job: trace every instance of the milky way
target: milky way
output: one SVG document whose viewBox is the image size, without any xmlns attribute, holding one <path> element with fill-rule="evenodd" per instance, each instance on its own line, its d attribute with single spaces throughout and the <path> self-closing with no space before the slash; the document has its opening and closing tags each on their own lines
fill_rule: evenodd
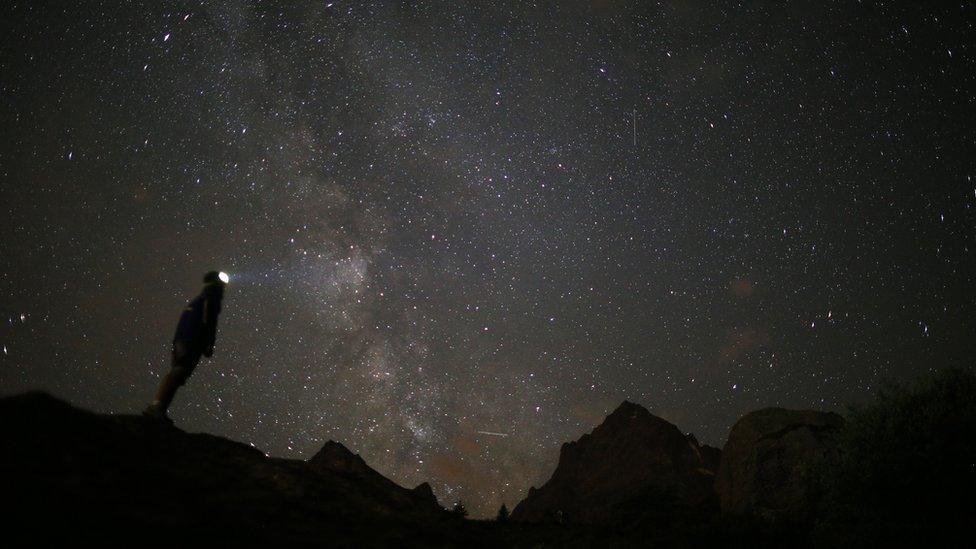
<svg viewBox="0 0 976 549">
<path fill-rule="evenodd" d="M 462 498 L 477 517 L 516 503 L 553 471 L 561 443 L 586 433 L 625 398 L 639 403 L 707 443 L 721 445 L 731 424 L 746 411 L 767 406 L 837 410 L 871 396 L 885 379 L 907 379 L 942 365 L 973 369 L 976 352 L 976 180 L 976 7 L 972 4 L 813 2 L 792 4 L 693 2 L 350 2 L 18 2 L 2 7 L 0 139 L 0 315 L 0 388 L 4 394 L 39 388 L 99 411 L 135 413 L 146 404 L 167 366 L 170 341 L 179 312 L 210 268 L 231 272 L 213 361 L 204 362 L 178 396 L 171 412 L 179 427 L 249 442 L 274 456 L 308 458 L 329 439 L 340 440 L 401 485 L 430 482 L 443 504 Z"/>
</svg>

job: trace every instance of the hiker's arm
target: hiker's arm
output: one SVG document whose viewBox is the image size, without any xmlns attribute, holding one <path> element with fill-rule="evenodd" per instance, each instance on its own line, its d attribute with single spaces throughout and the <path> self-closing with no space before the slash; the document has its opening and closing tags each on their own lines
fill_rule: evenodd
<svg viewBox="0 0 976 549">
<path fill-rule="evenodd" d="M 218 303 L 211 303 L 211 298 L 204 299 L 204 312 L 203 316 L 204 328 L 206 331 L 205 347 L 203 353 L 207 357 L 211 357 L 214 351 L 214 346 L 215 342 L 218 316 L 219 318 L 220 307 Z"/>
</svg>

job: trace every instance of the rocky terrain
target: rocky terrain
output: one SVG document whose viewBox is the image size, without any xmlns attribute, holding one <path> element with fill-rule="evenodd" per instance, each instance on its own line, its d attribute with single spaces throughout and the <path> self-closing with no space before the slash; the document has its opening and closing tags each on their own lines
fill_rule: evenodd
<svg viewBox="0 0 976 549">
<path fill-rule="evenodd" d="M 971 535 L 972 490 L 976 488 L 976 472 L 971 468 L 972 437 L 962 437 L 976 425 L 976 376 L 952 371 L 911 391 L 896 392 L 843 418 L 833 413 L 767 408 L 747 414 L 734 424 L 723 450 L 700 444 L 694 437 L 636 404 L 624 402 L 590 433 L 563 445 L 555 472 L 539 489 L 532 488 L 504 522 L 467 520 L 442 508 L 427 483 L 408 490 L 383 476 L 339 442 L 329 441 L 308 461 L 273 458 L 248 445 L 205 434 L 193 434 L 141 416 L 93 414 L 41 392 L 0 398 L 0 458 L 4 541 L 17 545 L 189 546 L 201 544 L 356 547 L 782 547 L 898 545 L 903 540 L 954 540 Z"/>
<path fill-rule="evenodd" d="M 4 480 L 0 498 L 4 546 L 35 546 L 182 547 L 199 545 L 373 547 L 594 547 L 608 540 L 606 532 L 569 526 L 542 524 L 466 520 L 440 507 L 427 482 L 408 490 L 383 476 L 339 442 L 330 441 L 308 461 L 273 458 L 250 446 L 211 435 L 187 433 L 174 426 L 140 416 L 96 414 L 74 407 L 45 393 L 35 392 L 0 399 L 0 467 Z"/>
<path fill-rule="evenodd" d="M 512 521 L 609 527 L 613 532 L 627 532 L 631 541 L 656 546 L 701 546 L 735 544 L 737 539 L 769 535 L 781 542 L 780 529 L 798 531 L 796 525 L 811 520 L 810 502 L 816 499 L 811 468 L 837 448 L 837 437 L 845 423 L 838 414 L 770 408 L 747 414 L 734 427 L 723 450 L 699 444 L 692 434 L 684 434 L 674 425 L 629 402 L 624 402 L 589 434 L 563 445 L 555 473 L 541 488 L 530 488 L 527 497 L 512 511 Z"/>
<path fill-rule="evenodd" d="M 825 446 L 827 438 L 812 436 L 826 425 L 835 425 L 832 416 L 810 412 L 763 411 L 747 416 L 734 428 L 726 456 L 636 404 L 625 402 L 588 435 L 562 446 L 559 463 L 551 479 L 514 508 L 509 525 L 464 520 L 441 508 L 427 483 L 408 490 L 383 476 L 337 441 L 330 441 L 308 461 L 273 458 L 248 445 L 205 434 L 191 434 L 167 424 L 137 416 L 95 414 L 74 407 L 42 392 L 0 399 L 0 451 L 5 475 L 4 505 L 12 538 L 29 543 L 60 542 L 165 545 L 211 542 L 398 546 L 592 546 L 600 543 L 674 545 L 689 539 L 700 541 L 719 512 L 720 494 L 724 509 L 737 513 L 787 508 L 803 502 L 789 461 Z M 783 489 L 770 491 L 770 482 Z"/>
</svg>

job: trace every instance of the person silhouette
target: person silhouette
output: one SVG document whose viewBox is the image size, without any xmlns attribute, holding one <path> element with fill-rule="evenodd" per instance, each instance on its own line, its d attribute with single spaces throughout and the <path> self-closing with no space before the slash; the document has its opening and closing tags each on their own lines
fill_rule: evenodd
<svg viewBox="0 0 976 549">
<path fill-rule="evenodd" d="M 202 292 L 187 304 L 180 317 L 173 340 L 172 358 L 170 371 L 163 377 L 153 401 L 143 412 L 146 417 L 173 422 L 168 416 L 167 411 L 179 387 L 183 385 L 194 371 L 202 356 L 212 357 L 214 350 L 218 317 L 220 313 L 224 289 L 229 280 L 227 273 L 211 271 L 203 275 L 204 286 Z"/>
</svg>

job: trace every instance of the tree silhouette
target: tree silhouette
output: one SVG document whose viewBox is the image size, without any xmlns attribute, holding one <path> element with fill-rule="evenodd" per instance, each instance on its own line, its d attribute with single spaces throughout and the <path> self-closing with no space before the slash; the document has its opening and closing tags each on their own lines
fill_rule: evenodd
<svg viewBox="0 0 976 549">
<path fill-rule="evenodd" d="M 972 496 L 976 480 L 976 468 L 972 465 L 976 450 L 976 376 L 966 371 L 949 369 L 928 375 L 909 385 L 896 385 L 883 390 L 876 401 L 851 409 L 836 458 L 823 464 L 825 492 L 817 531 L 825 546 L 905 546 L 940 545 L 940 541 L 970 534 L 976 505 Z"/>
<path fill-rule="evenodd" d="M 503 502 L 497 514 L 496 521 L 499 522 L 507 522 L 509 518 L 509 512 L 505 504 Z"/>
<path fill-rule="evenodd" d="M 451 512 L 461 517 L 467 517 L 468 513 L 461 500 L 457 500 L 451 511 Z"/>
</svg>

